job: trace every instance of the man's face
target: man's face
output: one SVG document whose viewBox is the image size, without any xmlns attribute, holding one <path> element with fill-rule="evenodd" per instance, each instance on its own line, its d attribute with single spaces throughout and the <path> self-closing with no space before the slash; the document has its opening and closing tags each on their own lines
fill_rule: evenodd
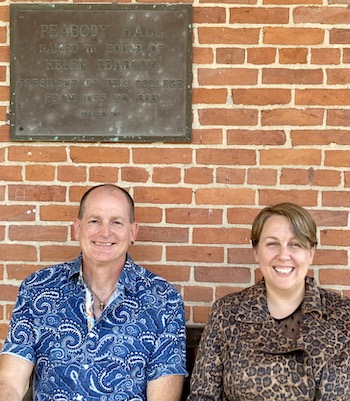
<svg viewBox="0 0 350 401">
<path fill-rule="evenodd" d="M 131 241 L 135 241 L 138 230 L 138 224 L 130 222 L 130 211 L 128 202 L 124 194 L 118 189 L 105 188 L 101 187 L 94 190 L 86 199 L 83 211 L 83 215 L 81 219 L 76 218 L 74 222 L 74 230 L 75 238 L 79 241 L 83 255 L 84 264 L 88 264 L 90 267 L 105 266 L 122 268 L 125 263 L 126 254 Z"/>
</svg>

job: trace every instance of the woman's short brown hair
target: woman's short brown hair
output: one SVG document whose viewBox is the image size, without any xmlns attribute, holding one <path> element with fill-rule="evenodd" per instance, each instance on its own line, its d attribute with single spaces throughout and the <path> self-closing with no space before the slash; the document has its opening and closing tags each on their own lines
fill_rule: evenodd
<svg viewBox="0 0 350 401">
<path fill-rule="evenodd" d="M 251 242 L 253 247 L 257 246 L 260 240 L 261 233 L 266 222 L 272 215 L 277 215 L 286 217 L 290 223 L 294 234 L 304 248 L 311 248 L 317 245 L 317 229 L 316 224 L 308 211 L 307 211 L 302 207 L 296 204 L 288 202 L 284 202 L 271 206 L 266 207 L 258 214 L 254 220 L 251 231 Z"/>
</svg>

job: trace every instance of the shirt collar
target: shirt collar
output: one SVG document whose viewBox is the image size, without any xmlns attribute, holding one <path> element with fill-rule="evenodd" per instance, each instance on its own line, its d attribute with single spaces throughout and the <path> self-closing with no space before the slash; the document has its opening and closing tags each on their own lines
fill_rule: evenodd
<svg viewBox="0 0 350 401">
<path fill-rule="evenodd" d="M 123 288 L 127 288 L 131 290 L 134 288 L 135 279 L 138 274 L 137 271 L 140 267 L 136 265 L 129 254 L 127 254 L 126 262 L 122 271 L 119 279 L 117 284 L 120 290 L 123 290 Z M 83 284 L 82 273 L 82 254 L 81 252 L 75 260 L 71 261 L 69 274 L 68 276 L 70 280 L 80 280 Z"/>
</svg>

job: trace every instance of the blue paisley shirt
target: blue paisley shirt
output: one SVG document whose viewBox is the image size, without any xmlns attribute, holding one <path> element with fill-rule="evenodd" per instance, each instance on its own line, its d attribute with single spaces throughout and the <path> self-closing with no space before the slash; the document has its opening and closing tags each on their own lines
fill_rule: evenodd
<svg viewBox="0 0 350 401">
<path fill-rule="evenodd" d="M 183 300 L 177 290 L 166 281 L 138 265 L 128 256 L 124 269 L 119 279 L 115 298 L 105 309 L 100 318 L 89 331 L 86 310 L 86 288 L 79 276 L 81 261 L 81 254 L 78 259 L 42 269 L 32 274 L 22 282 L 6 340 L 2 352 L 24 358 L 35 364 L 34 401 L 137 401 L 146 400 L 146 387 L 148 382 L 162 376 L 175 374 L 186 375 L 185 360 L 185 333 Z"/>
</svg>

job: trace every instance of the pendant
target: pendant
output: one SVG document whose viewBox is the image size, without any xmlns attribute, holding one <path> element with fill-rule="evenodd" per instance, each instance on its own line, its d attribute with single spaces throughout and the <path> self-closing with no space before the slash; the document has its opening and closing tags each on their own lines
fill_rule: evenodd
<svg viewBox="0 0 350 401">
<path fill-rule="evenodd" d="M 100 302 L 99 307 L 100 305 L 100 310 L 103 311 L 105 307 L 105 303 L 104 302 Z"/>
</svg>

